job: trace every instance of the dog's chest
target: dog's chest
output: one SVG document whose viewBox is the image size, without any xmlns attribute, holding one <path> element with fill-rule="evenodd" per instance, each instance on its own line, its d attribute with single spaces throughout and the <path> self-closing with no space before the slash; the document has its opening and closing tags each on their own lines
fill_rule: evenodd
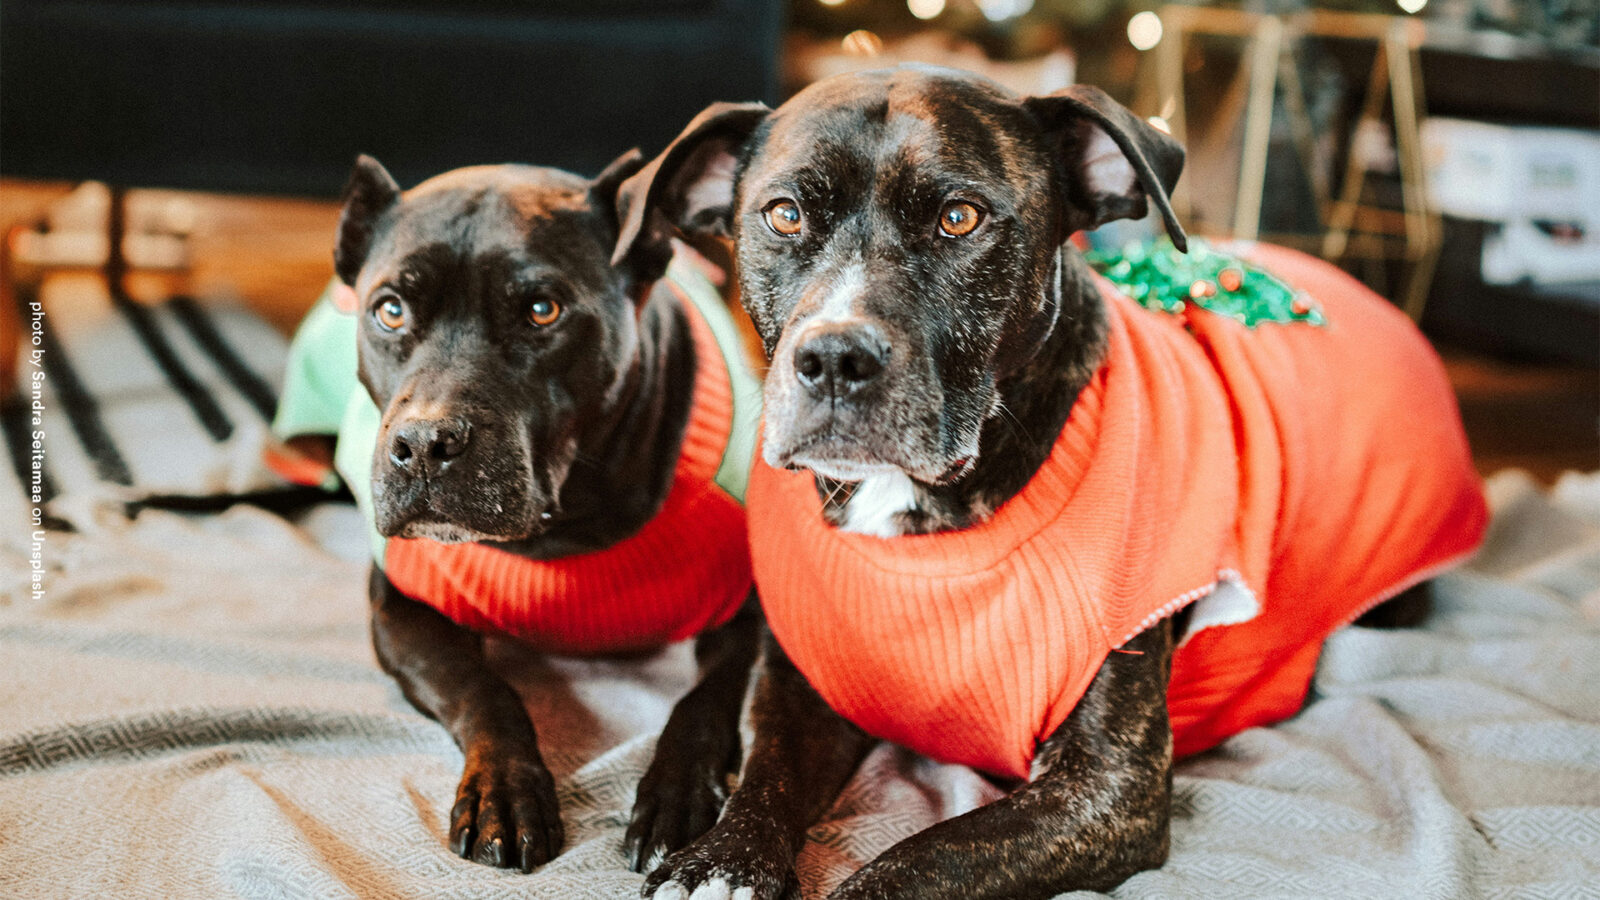
<svg viewBox="0 0 1600 900">
<path fill-rule="evenodd" d="M 904 532 L 900 522 L 902 514 L 913 511 L 917 501 L 915 487 L 909 476 L 898 470 L 868 477 L 858 484 L 844 506 L 839 526 L 841 531 L 887 538 L 898 536 Z"/>
</svg>

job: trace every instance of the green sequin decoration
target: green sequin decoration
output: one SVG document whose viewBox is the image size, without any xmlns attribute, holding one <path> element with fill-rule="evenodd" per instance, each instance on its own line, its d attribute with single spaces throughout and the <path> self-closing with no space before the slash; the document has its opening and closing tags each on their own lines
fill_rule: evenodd
<svg viewBox="0 0 1600 900">
<path fill-rule="evenodd" d="M 1254 327 L 1262 322 L 1283 323 L 1299 322 L 1319 326 L 1327 324 L 1321 308 L 1304 293 L 1296 291 L 1276 277 L 1233 256 L 1218 251 L 1201 239 L 1190 238 L 1188 254 L 1180 253 L 1165 236 L 1154 242 L 1132 242 L 1118 251 L 1090 251 L 1084 255 L 1090 266 L 1113 283 L 1122 293 L 1148 309 L 1179 314 L 1190 304 Z"/>
</svg>

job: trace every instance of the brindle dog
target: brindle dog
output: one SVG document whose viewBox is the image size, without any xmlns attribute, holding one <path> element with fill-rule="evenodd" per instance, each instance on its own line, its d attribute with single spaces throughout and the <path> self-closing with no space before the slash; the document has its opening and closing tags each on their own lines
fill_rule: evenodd
<svg viewBox="0 0 1600 900">
<path fill-rule="evenodd" d="M 807 88 L 775 111 L 754 103 L 712 105 L 619 193 L 624 219 L 617 257 L 664 228 L 727 235 L 736 241 L 742 298 L 773 362 L 766 381 L 765 461 L 815 472 L 829 521 L 844 529 L 885 536 L 955 530 L 983 520 L 1024 486 L 1044 461 L 1076 400 L 1105 356 L 1108 323 L 1102 299 L 1068 236 L 1111 220 L 1143 216 L 1152 204 L 1180 249 L 1186 241 L 1167 201 L 1185 157 L 1178 144 L 1092 87 L 1073 87 L 1049 96 L 1019 98 L 977 76 L 940 69 L 906 67 L 829 79 Z M 833 893 L 835 900 L 874 898 L 1042 898 L 1073 889 L 1110 889 L 1138 871 L 1161 865 L 1168 854 L 1173 752 L 1165 692 L 1180 619 L 1160 622 L 1108 657 L 1069 718 L 1037 748 L 1031 780 L 1003 799 L 915 834 L 864 866 Z M 661 900 L 798 897 L 793 863 L 808 826 L 826 810 L 873 740 L 829 709 L 769 635 L 750 713 L 753 736 L 742 779 L 715 828 L 652 872 L 643 893 Z"/>
</svg>

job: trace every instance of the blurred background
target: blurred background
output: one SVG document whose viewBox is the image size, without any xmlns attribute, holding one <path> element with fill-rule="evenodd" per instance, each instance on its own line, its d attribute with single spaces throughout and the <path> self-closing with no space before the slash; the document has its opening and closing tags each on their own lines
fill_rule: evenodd
<svg viewBox="0 0 1600 900">
<path fill-rule="evenodd" d="M 1439 579 L 1437 616 L 1424 631 L 1351 628 L 1330 638 L 1312 709 L 1283 730 L 1259 730 L 1177 772 L 1172 861 L 1116 892 L 1122 896 L 1596 896 L 1600 802 L 1600 46 L 1600 0 L 1256 0 L 1168 5 L 1161 0 L 0 0 L 0 898 L 420 897 L 636 898 L 642 884 L 620 855 L 627 811 L 673 703 L 698 677 L 688 642 L 627 659 L 561 660 L 494 640 L 490 658 L 525 701 L 559 790 L 568 850 L 532 876 L 456 860 L 446 844 L 463 757 L 449 735 L 417 714 L 373 662 L 366 593 L 370 530 L 311 447 L 277 441 L 269 427 L 283 382 L 289 335 L 330 281 L 338 196 L 357 153 L 376 155 L 405 186 L 460 165 L 528 161 L 593 174 L 630 146 L 655 154 L 708 102 L 759 99 L 771 104 L 832 73 L 915 60 L 979 70 L 1023 93 L 1093 82 L 1183 139 L 1190 156 L 1174 202 L 1190 234 L 1275 240 L 1336 261 L 1416 319 L 1442 353 L 1496 515 L 1488 544 L 1466 570 Z M 812 897 L 909 832 L 999 794 L 982 775 L 878 748 L 797 862 Z M 1104 247 L 1151 236 L 1146 223 L 1116 222 L 1089 238 Z M 726 266 L 726 247 L 697 247 Z"/>
<path fill-rule="evenodd" d="M 30 345 L 45 326 L 59 366 L 71 359 L 79 373 L 103 364 L 107 327 L 128 326 L 157 359 L 157 387 L 242 379 L 192 323 L 170 326 L 143 313 L 174 296 L 240 309 L 286 335 L 329 278 L 336 197 L 356 153 L 373 153 L 407 186 L 448 168 L 484 162 L 529 161 L 592 174 L 630 145 L 654 153 L 709 101 L 758 99 L 774 104 L 809 82 L 834 73 L 916 60 L 981 71 L 1023 93 L 1045 93 L 1079 80 L 1096 84 L 1184 139 L 1191 156 L 1175 205 L 1193 233 L 1285 242 L 1336 261 L 1417 318 L 1446 356 L 1482 470 L 1520 465 L 1547 481 L 1563 470 L 1600 467 L 1600 0 L 1296 0 L 1180 5 L 1124 0 L 307 0 L 8 0 L 0 10 L 0 284 L 0 386 L 8 393 L 8 440 L 16 466 Z M 78 397 L 114 404 L 56 375 L 48 396 L 58 408 Z M 264 407 L 277 375 L 264 371 L 245 393 Z M 1096 242 L 1135 240 L 1148 229 L 1121 222 Z"/>
</svg>

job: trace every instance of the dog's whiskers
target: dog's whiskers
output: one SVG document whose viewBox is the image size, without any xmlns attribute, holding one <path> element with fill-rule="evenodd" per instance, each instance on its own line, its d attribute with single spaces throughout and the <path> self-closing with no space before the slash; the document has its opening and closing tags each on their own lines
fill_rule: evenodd
<svg viewBox="0 0 1600 900">
<path fill-rule="evenodd" d="M 1016 415 L 1009 410 L 1003 399 L 997 401 L 996 408 L 998 413 L 1002 414 L 1005 420 L 1009 423 L 1013 430 L 1015 436 L 1025 439 L 1028 437 L 1026 428 L 1017 417 Z"/>
</svg>

